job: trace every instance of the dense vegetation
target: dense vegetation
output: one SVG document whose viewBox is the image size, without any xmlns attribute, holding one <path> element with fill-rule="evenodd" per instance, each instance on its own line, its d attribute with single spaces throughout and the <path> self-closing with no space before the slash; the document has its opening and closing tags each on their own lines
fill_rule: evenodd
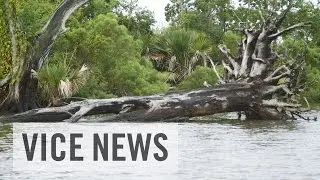
<svg viewBox="0 0 320 180">
<path fill-rule="evenodd" d="M 85 98 L 106 98 L 115 96 L 146 95 L 159 93 L 168 91 L 170 87 L 187 89 L 201 87 L 205 81 L 213 86 L 218 80 L 213 70 L 212 64 L 217 64 L 217 70 L 220 71 L 220 64 L 223 57 L 218 50 L 218 44 L 226 44 L 232 52 L 236 53 L 239 42 L 243 39 L 241 29 L 257 22 L 264 16 L 281 12 L 282 8 L 288 5 L 288 1 L 262 0 L 240 0 L 238 5 L 233 5 L 232 0 L 172 0 L 166 7 L 166 18 L 170 25 L 160 31 L 154 31 L 155 19 L 153 13 L 148 10 L 138 7 L 137 0 L 91 0 L 88 4 L 79 9 L 68 22 L 69 31 L 58 38 L 43 68 L 39 70 L 34 70 L 39 80 L 39 92 L 43 105 L 54 104 L 60 99 L 73 96 Z M 14 64 L 19 63 L 27 50 L 33 45 L 34 39 L 61 1 L 57 0 L 44 1 L 40 0 L 26 0 L 20 1 L 11 0 L 7 1 L 12 8 L 7 9 L 5 3 L 0 1 L 0 34 L 2 38 L 0 42 L 0 81 L 14 68 Z M 282 64 L 291 59 L 306 58 L 305 71 L 302 75 L 306 89 L 300 93 L 314 103 L 320 103 L 320 6 L 305 0 L 294 0 L 293 4 L 295 8 L 290 12 L 285 22 L 288 26 L 301 21 L 312 21 L 311 27 L 299 30 L 278 40 L 273 46 L 277 48 L 283 58 Z M 13 17 L 18 36 L 18 57 L 11 57 L 10 31 L 8 27 Z M 6 97 L 6 89 L 0 89 L 0 102 Z M 9 10 L 13 10 L 14 17 L 5 16 Z"/>
</svg>

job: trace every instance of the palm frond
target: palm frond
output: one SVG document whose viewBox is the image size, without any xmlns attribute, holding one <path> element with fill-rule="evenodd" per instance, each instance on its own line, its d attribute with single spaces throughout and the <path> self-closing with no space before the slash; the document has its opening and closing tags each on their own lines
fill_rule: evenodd
<svg viewBox="0 0 320 180">
<path fill-rule="evenodd" d="M 37 74 L 39 84 L 44 100 L 48 101 L 48 102 L 52 103 L 58 99 L 69 97 L 76 93 L 79 89 L 85 85 L 87 77 L 88 71 L 87 66 L 83 65 L 80 70 L 75 70 L 70 68 L 65 59 L 62 61 L 58 61 L 54 63 L 47 63 L 43 69 L 39 72 Z"/>
</svg>

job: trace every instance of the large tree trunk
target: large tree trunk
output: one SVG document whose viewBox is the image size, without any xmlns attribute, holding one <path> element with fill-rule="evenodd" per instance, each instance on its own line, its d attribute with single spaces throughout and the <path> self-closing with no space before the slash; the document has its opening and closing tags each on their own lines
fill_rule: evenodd
<svg viewBox="0 0 320 180">
<path fill-rule="evenodd" d="M 11 10 L 13 8 L 8 4 L 8 0 L 5 0 L 8 11 L 8 18 L 11 37 L 12 53 L 12 62 L 13 69 L 11 74 L 12 82 L 5 82 L 9 85 L 7 97 L 5 98 L 4 102 L 0 103 L 0 110 L 4 111 L 19 112 L 30 110 L 39 107 L 37 103 L 38 84 L 37 80 L 32 72 L 34 72 L 42 68 L 46 60 L 57 37 L 61 34 L 67 31 L 65 24 L 70 15 L 89 0 L 66 0 L 62 2 L 48 21 L 36 39 L 34 44 L 28 51 L 26 57 L 17 57 L 17 44 L 14 20 L 15 18 Z M 0 88 L 6 84 L 2 83 L 2 86 L 0 83 Z"/>
<path fill-rule="evenodd" d="M 110 99 L 92 100 L 87 100 L 78 102 L 74 102 L 66 106 L 61 107 L 37 109 L 29 111 L 9 117 L 2 118 L 1 121 L 8 122 L 54 122 L 66 120 L 70 122 L 77 122 L 81 117 L 89 115 L 109 114 L 110 116 L 104 119 L 107 121 L 162 121 L 171 120 L 177 118 L 186 118 L 198 116 L 202 116 L 226 112 L 243 111 L 256 108 L 264 105 L 264 103 L 261 99 L 262 95 L 261 87 L 259 85 L 249 84 L 228 84 L 210 88 L 205 88 L 189 91 L 179 91 L 161 95 L 138 97 L 126 97 Z"/>
<path fill-rule="evenodd" d="M 267 118 L 276 120 L 289 118 L 287 116 L 283 116 L 276 113 L 276 108 L 295 108 L 299 105 L 262 100 L 268 93 L 269 89 L 258 84 L 242 84 L 238 83 L 234 84 L 230 83 L 213 87 L 203 88 L 190 91 L 178 91 L 160 95 L 136 97 L 126 97 L 110 99 L 88 100 L 77 102 L 73 102 L 66 106 L 49 108 L 36 109 L 8 117 L 1 118 L 0 122 L 60 122 L 66 120 L 69 122 L 76 122 L 84 116 L 93 115 L 110 115 L 102 120 L 108 122 L 113 121 L 168 121 L 176 119 L 211 115 L 219 113 L 249 111 L 257 114 L 256 119 L 263 119 Z"/>
</svg>

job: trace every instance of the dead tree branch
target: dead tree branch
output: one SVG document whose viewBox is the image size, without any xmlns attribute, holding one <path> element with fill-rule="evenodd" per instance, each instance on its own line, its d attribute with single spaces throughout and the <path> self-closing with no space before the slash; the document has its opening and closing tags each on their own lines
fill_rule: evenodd
<svg viewBox="0 0 320 180">
<path fill-rule="evenodd" d="M 311 23 L 312 22 L 308 22 L 304 23 L 299 23 L 289 27 L 281 31 L 276 33 L 269 36 L 269 38 L 273 40 L 290 32 L 293 30 L 298 29 L 296 28 L 306 27 L 310 27 Z"/>
</svg>

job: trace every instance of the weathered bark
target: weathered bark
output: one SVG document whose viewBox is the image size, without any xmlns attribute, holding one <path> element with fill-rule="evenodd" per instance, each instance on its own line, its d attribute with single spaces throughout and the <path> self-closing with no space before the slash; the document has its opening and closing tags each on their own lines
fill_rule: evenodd
<svg viewBox="0 0 320 180">
<path fill-rule="evenodd" d="M 61 107 L 46 108 L 33 110 L 23 113 L 0 119 L 3 122 L 57 122 L 65 120 L 72 122 L 77 122 L 81 117 L 89 115 L 108 114 L 115 114 L 104 119 L 107 121 L 164 121 L 180 117 L 190 117 L 210 115 L 218 113 L 240 111 L 248 110 L 255 106 L 262 106 L 261 95 L 261 87 L 253 84 L 227 84 L 209 88 L 205 88 L 189 91 L 179 91 L 161 95 L 138 97 L 125 97 L 112 99 L 88 100 L 70 103 L 69 105 Z"/>
<path fill-rule="evenodd" d="M 66 21 L 68 20 L 72 13 L 88 1 L 89 0 L 64 0 L 56 10 L 52 16 L 48 21 L 36 39 L 34 44 L 29 50 L 26 57 L 23 59 L 17 57 L 16 46 L 16 41 L 15 26 L 11 24 L 13 24 L 13 18 L 11 13 L 10 15 L 10 8 L 8 5 L 9 13 L 9 26 L 11 35 L 12 43 L 12 51 L 13 65 L 13 69 L 12 76 L 15 77 L 14 82 L 10 84 L 7 97 L 6 97 L 4 102 L 0 103 L 0 110 L 9 111 L 19 112 L 37 108 L 37 98 L 38 88 L 37 79 L 33 76 L 32 71 L 36 71 L 39 69 L 41 69 L 47 58 L 56 39 L 60 34 L 64 33 L 67 29 L 65 26 Z"/>
<path fill-rule="evenodd" d="M 261 99 L 270 93 L 270 88 L 257 84 L 250 84 L 231 83 L 205 88 L 189 91 L 182 91 L 172 92 L 165 94 L 151 96 L 133 97 L 126 97 L 110 99 L 88 100 L 73 102 L 68 105 L 60 107 L 45 108 L 33 110 L 7 117 L 0 118 L 0 122 L 60 122 L 65 120 L 69 122 L 76 122 L 84 116 L 95 115 L 110 115 L 104 118 L 105 122 L 116 121 L 169 121 L 178 118 L 186 118 L 211 115 L 219 113 L 243 111 L 251 112 L 250 119 L 254 113 L 256 119 L 263 119 L 267 118 L 276 120 L 289 118 L 288 116 L 277 113 L 277 108 L 296 108 L 301 106 L 298 104 L 292 104 L 280 102 L 273 100 L 268 101 Z"/>
</svg>

